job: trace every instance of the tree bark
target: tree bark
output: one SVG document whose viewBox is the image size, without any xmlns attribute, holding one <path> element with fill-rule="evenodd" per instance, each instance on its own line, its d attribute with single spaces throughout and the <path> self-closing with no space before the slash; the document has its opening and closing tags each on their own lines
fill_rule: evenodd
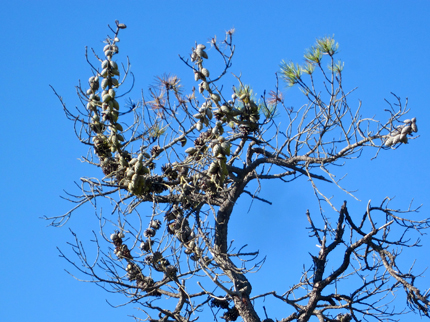
<svg viewBox="0 0 430 322">
<path fill-rule="evenodd" d="M 215 239 L 214 243 L 217 254 L 214 254 L 215 261 L 234 284 L 235 292 L 237 295 L 233 296 L 235 306 L 244 322 L 260 322 L 260 319 L 255 310 L 253 305 L 249 299 L 252 287 L 244 274 L 240 273 L 240 269 L 235 266 L 228 256 L 227 248 L 228 242 L 228 223 L 236 201 L 243 191 L 246 185 L 246 181 L 244 179 L 240 184 L 232 189 L 229 197 L 221 206 L 217 214 L 217 219 L 215 225 Z"/>
</svg>

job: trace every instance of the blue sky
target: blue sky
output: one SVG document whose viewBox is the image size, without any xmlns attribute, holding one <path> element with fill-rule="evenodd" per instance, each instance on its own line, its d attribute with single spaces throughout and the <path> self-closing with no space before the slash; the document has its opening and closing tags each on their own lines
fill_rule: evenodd
<svg viewBox="0 0 430 322">
<path fill-rule="evenodd" d="M 429 160 L 429 94 L 430 50 L 430 3 L 425 1 L 163 1 L 1 1 L 2 38 L 0 92 L 3 114 L 3 130 L 1 170 L 3 179 L 1 221 L 3 240 L 1 266 L 0 321 L 110 321 L 125 320 L 126 315 L 137 314 L 132 305 L 114 310 L 104 300 L 120 305 L 123 299 L 109 294 L 93 285 L 77 282 L 63 271 L 72 268 L 58 256 L 57 246 L 67 251 L 66 243 L 72 241 L 68 228 L 78 233 L 85 242 L 91 239 L 91 231 L 98 228 L 92 209 L 87 208 L 76 213 L 65 228 L 51 228 L 39 217 L 63 214 L 72 206 L 59 197 L 64 191 L 77 192 L 73 183 L 83 176 L 99 176 L 98 171 L 79 162 L 78 158 L 87 151 L 75 138 L 71 123 L 66 120 L 60 104 L 48 85 L 52 85 L 70 107 L 78 104 L 75 88 L 79 79 L 86 81 L 91 73 L 84 56 L 85 45 L 101 51 L 102 41 L 108 33 L 107 24 L 113 24 L 116 18 L 128 26 L 121 36 L 119 60 L 129 56 L 136 81 L 134 90 L 128 97 L 139 100 L 141 88 L 145 91 L 157 75 L 170 72 L 182 78 L 189 89 L 194 85 L 193 76 L 179 59 L 178 54 L 187 55 L 195 42 L 204 43 L 217 34 L 221 39 L 226 30 L 235 28 L 236 53 L 232 67 L 259 94 L 275 87 L 275 75 L 282 59 L 301 62 L 305 49 L 313 45 L 317 37 L 334 36 L 340 45 L 340 57 L 345 63 L 344 75 L 346 88 L 358 87 L 351 100 L 362 100 L 362 115 L 383 117 L 382 110 L 387 107 L 384 98 L 391 100 L 391 91 L 403 99 L 409 98 L 410 116 L 417 118 L 420 138 L 396 150 L 383 153 L 376 160 L 370 161 L 371 155 L 365 154 L 345 167 L 347 189 L 358 189 L 357 196 L 362 202 L 349 201 L 350 209 L 362 214 L 369 199 L 379 202 L 386 196 L 396 197 L 392 207 L 405 208 L 413 198 L 415 205 L 423 204 L 419 216 L 430 217 L 430 175 L 426 168 Z M 242 210 L 234 219 L 232 236 L 238 244 L 244 243 L 268 256 L 265 268 L 253 278 L 255 290 L 263 290 L 270 282 L 273 265 L 287 265 L 289 276 L 279 284 L 289 286 L 299 277 L 303 263 L 309 264 L 308 251 L 315 252 L 315 241 L 307 238 L 305 211 L 318 209 L 309 184 L 304 181 L 285 185 L 264 185 L 260 196 L 274 201 L 271 207 L 255 202 L 248 213 L 249 200 L 245 198 L 238 203 Z M 405 250 L 404 260 L 411 263 L 416 258 L 417 272 L 430 265 L 428 257 L 430 238 L 423 236 L 424 247 L 416 251 Z M 298 243 L 308 249 L 303 253 L 296 252 L 296 247 L 289 247 L 286 254 L 277 252 L 276 245 L 294 245 Z M 285 91 L 286 100 L 291 97 L 292 105 L 304 104 L 296 99 L 298 90 L 293 88 Z M 338 205 L 347 197 L 341 190 L 333 190 Z M 258 215 L 267 217 L 264 225 L 256 225 Z M 421 285 L 428 288 L 430 280 L 426 272 Z M 418 321 L 419 317 L 411 316 L 407 321 Z M 282 319 L 283 315 L 277 312 L 273 318 Z M 284 227 L 281 231 L 273 232 L 274 227 Z"/>
</svg>

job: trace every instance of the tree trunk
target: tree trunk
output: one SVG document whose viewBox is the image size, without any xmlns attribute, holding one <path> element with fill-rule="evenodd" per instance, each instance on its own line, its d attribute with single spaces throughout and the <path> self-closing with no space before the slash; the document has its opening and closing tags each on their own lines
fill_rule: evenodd
<svg viewBox="0 0 430 322">
<path fill-rule="evenodd" d="M 236 290 L 239 294 L 239 296 L 234 296 L 233 298 L 235 306 L 244 322 L 260 322 L 260 319 L 255 310 L 249 298 L 252 289 L 251 285 L 244 274 L 238 273 L 241 270 L 235 266 L 228 256 L 227 247 L 228 243 L 227 240 L 229 219 L 237 199 L 242 193 L 246 184 L 243 180 L 240 185 L 235 187 L 231 192 L 230 196 L 220 208 L 217 214 L 217 220 L 215 224 L 215 240 L 214 242 L 216 251 L 220 252 L 214 256 L 216 262 L 233 283 Z"/>
<path fill-rule="evenodd" d="M 252 303 L 251 302 L 248 295 L 245 295 L 240 298 L 241 297 L 235 297 L 234 300 L 235 306 L 238 310 L 240 315 L 242 318 L 244 322 L 260 322 L 260 319 L 255 310 Z"/>
</svg>

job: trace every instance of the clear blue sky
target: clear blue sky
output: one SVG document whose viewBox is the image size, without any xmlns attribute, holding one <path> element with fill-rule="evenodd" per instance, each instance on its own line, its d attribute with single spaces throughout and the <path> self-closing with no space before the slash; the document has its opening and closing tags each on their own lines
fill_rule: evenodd
<svg viewBox="0 0 430 322">
<path fill-rule="evenodd" d="M 361 214 L 369 199 L 380 201 L 386 196 L 396 196 L 393 206 L 404 209 L 413 198 L 415 205 L 424 204 L 419 216 L 430 217 L 430 176 L 427 167 L 430 154 L 428 147 L 430 128 L 429 122 L 430 28 L 430 2 L 424 1 L 142 1 L 12 1 L 2 0 L 0 12 L 2 26 L 1 43 L 0 96 L 2 115 L 1 173 L 3 178 L 1 219 L 2 243 L 0 274 L 0 321 L 126 321 L 126 315 L 139 314 L 131 306 L 113 310 L 104 299 L 114 304 L 122 303 L 122 297 L 110 295 L 96 286 L 75 281 L 63 269 L 73 269 L 58 256 L 57 246 L 67 251 L 66 242 L 73 240 L 67 228 L 77 231 L 85 242 L 91 239 L 91 229 L 97 230 L 93 209 L 87 208 L 77 212 L 67 226 L 59 229 L 47 227 L 41 216 L 54 216 L 66 212 L 72 205 L 59 198 L 63 191 L 77 192 L 73 183 L 83 176 L 99 176 L 98 171 L 79 162 L 77 158 L 86 153 L 86 149 L 75 139 L 71 123 L 65 119 L 61 106 L 48 85 L 52 84 L 70 108 L 79 104 L 74 87 L 80 79 L 85 81 L 91 73 L 84 56 L 85 45 L 101 51 L 102 41 L 108 33 L 107 25 L 118 19 L 129 26 L 121 35 L 119 60 L 129 56 L 136 79 L 135 90 L 128 96 L 138 101 L 141 89 L 146 90 L 156 76 L 168 72 L 179 75 L 191 89 L 193 76 L 178 58 L 178 54 L 187 55 L 195 41 L 203 43 L 215 35 L 223 37 L 224 31 L 235 27 L 236 54 L 232 68 L 259 94 L 274 87 L 274 75 L 283 59 L 301 62 L 304 50 L 314 44 L 316 37 L 333 35 L 340 44 L 340 57 L 345 63 L 345 84 L 350 88 L 359 87 L 352 100 L 363 102 L 362 115 L 383 117 L 381 112 L 385 107 L 384 98 L 391 99 L 390 92 L 409 99 L 410 115 L 417 118 L 420 138 L 394 151 L 385 152 L 376 160 L 370 162 L 370 155 L 365 155 L 344 168 L 349 174 L 345 182 L 348 189 L 358 189 L 357 196 L 362 202 L 355 202 L 339 190 L 334 191 L 337 202 L 348 199 L 351 209 Z M 232 237 L 269 257 L 260 274 L 250 277 L 256 292 L 266 290 L 274 273 L 273 265 L 283 265 L 288 273 L 280 284 L 286 287 L 297 281 L 304 263 L 310 264 L 308 252 L 316 252 L 315 241 L 307 238 L 305 210 L 317 211 L 317 204 L 306 181 L 285 185 L 264 185 L 260 196 L 273 200 L 272 207 L 255 203 L 248 214 L 249 199 L 240 200 L 241 212 L 235 216 Z M 417 271 L 429 266 L 430 239 L 424 235 L 423 241 L 427 246 L 405 255 L 405 263 L 411 263 L 417 256 Z M 276 245 L 291 245 L 285 253 L 276 252 Z M 258 216 L 265 216 L 267 225 L 256 225 Z M 429 272 L 420 286 L 430 287 Z M 404 321 L 418 321 L 420 317 L 406 317 Z M 282 319 L 287 314 L 277 313 L 272 318 Z M 303 245 L 305 250 L 298 254 L 296 245 Z M 296 92 L 291 89 L 285 92 L 286 98 Z"/>
</svg>

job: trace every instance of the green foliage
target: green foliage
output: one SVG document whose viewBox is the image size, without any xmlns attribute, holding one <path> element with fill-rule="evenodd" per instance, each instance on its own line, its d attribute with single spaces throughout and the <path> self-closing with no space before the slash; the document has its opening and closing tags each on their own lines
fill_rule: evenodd
<svg viewBox="0 0 430 322">
<path fill-rule="evenodd" d="M 276 117 L 279 116 L 279 113 L 277 109 L 277 105 L 273 104 L 268 104 L 260 103 L 259 106 L 259 112 L 263 113 L 263 114 L 268 120 Z"/>
<path fill-rule="evenodd" d="M 310 48 L 309 48 L 305 54 L 304 56 L 307 61 L 312 64 L 313 63 L 320 64 L 322 57 L 322 53 L 319 47 L 318 46 L 314 46 Z"/>
<path fill-rule="evenodd" d="M 156 124 L 155 124 L 150 128 L 149 133 L 148 132 L 149 137 L 154 138 L 158 138 L 162 136 L 165 133 L 167 126 L 163 127 L 160 127 L 160 124 L 158 123 Z"/>
<path fill-rule="evenodd" d="M 338 52 L 339 44 L 331 37 L 325 37 L 316 40 L 316 44 L 308 49 L 306 51 L 304 55 L 305 60 L 305 64 L 302 66 L 293 62 L 289 62 L 281 61 L 281 78 L 286 82 L 287 86 L 291 87 L 300 82 L 302 74 L 303 73 L 310 75 L 314 73 L 316 64 L 321 68 L 321 62 L 324 55 L 329 55 L 332 59 L 332 60 L 329 64 L 329 70 L 335 73 L 341 73 L 344 66 L 343 62 L 340 61 L 333 63 L 333 56 Z"/>
<path fill-rule="evenodd" d="M 303 73 L 305 73 L 309 75 L 310 75 L 314 72 L 315 68 L 315 65 L 311 63 L 307 62 L 302 68 Z"/>
<path fill-rule="evenodd" d="M 330 37 L 323 37 L 325 38 L 317 39 L 317 45 L 319 49 L 323 54 L 327 54 L 330 56 L 332 56 L 338 52 L 339 44 L 335 42 L 334 38 Z"/>
<path fill-rule="evenodd" d="M 242 102 L 238 108 L 239 110 L 244 108 L 244 104 L 251 104 L 258 107 L 258 113 L 264 115 L 266 119 L 271 119 L 277 116 L 278 114 L 277 108 L 275 104 L 267 104 L 261 100 L 256 98 L 257 94 L 253 90 L 250 85 L 245 85 L 241 84 L 240 87 L 235 89 L 235 93 L 238 98 L 242 98 L 241 101 Z"/>
<path fill-rule="evenodd" d="M 292 86 L 298 83 L 301 77 L 302 73 L 302 69 L 299 64 L 295 64 L 292 62 L 288 62 L 282 61 L 281 66 L 281 76 L 283 80 L 287 83 L 287 86 Z"/>
<path fill-rule="evenodd" d="M 242 100 L 243 103 L 248 103 L 252 100 L 255 101 L 256 94 L 255 94 L 250 85 L 245 85 L 241 84 L 238 89 L 236 87 L 235 89 L 235 93 L 238 98 Z"/>
<path fill-rule="evenodd" d="M 328 65 L 328 69 L 333 72 L 336 73 L 340 74 L 342 71 L 344 67 L 344 62 L 343 62 L 340 60 L 338 60 L 335 64 L 331 65 L 331 64 Z"/>
</svg>

